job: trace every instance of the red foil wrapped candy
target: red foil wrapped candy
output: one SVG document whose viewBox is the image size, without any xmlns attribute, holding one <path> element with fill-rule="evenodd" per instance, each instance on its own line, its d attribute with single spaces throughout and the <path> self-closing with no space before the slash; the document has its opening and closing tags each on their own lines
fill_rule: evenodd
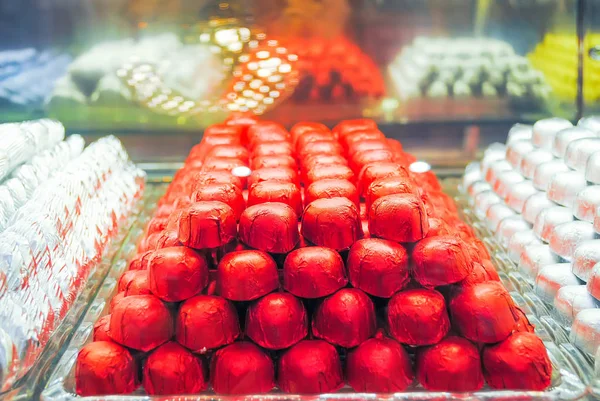
<svg viewBox="0 0 600 401">
<path fill-rule="evenodd" d="M 88 343 L 80 351 L 78 355 L 75 370 L 75 381 L 76 393 L 80 396 L 89 396 L 113 394 L 127 394 L 133 392 L 139 385 L 137 377 L 137 367 L 135 361 L 127 349 L 113 342 L 103 341 Z"/>
<path fill-rule="evenodd" d="M 458 282 L 466 278 L 473 271 L 473 262 L 466 243 L 457 237 L 453 236 L 440 236 L 426 238 L 419 242 L 415 247 L 412 254 L 413 264 L 413 277 L 422 285 L 427 288 L 450 284 Z"/>
<path fill-rule="evenodd" d="M 236 238 L 237 230 L 236 218 L 233 209 L 225 203 L 217 201 L 205 201 L 195 203 L 183 210 L 179 217 L 178 231 L 179 235 L 179 239 L 183 245 L 196 249 L 215 248 L 224 245 Z"/>
<path fill-rule="evenodd" d="M 288 182 L 293 183 L 299 186 L 299 181 L 298 176 L 296 170 L 291 168 L 285 167 L 275 167 L 273 168 L 263 168 L 255 170 L 252 172 L 248 179 L 248 186 L 249 190 L 253 186 L 260 182 L 269 181 L 273 181 Z"/>
<path fill-rule="evenodd" d="M 109 335 L 110 323 L 110 315 L 105 315 L 96 322 L 93 327 L 93 341 L 112 341 Z"/>
<path fill-rule="evenodd" d="M 370 185 L 376 180 L 386 178 L 392 177 L 409 178 L 407 170 L 402 166 L 400 164 L 387 162 L 382 162 L 378 163 L 373 163 L 365 165 L 360 171 L 358 181 L 359 185 L 358 189 L 361 194 L 365 194 Z"/>
<path fill-rule="evenodd" d="M 212 358 L 210 372 L 211 370 L 210 380 L 214 391 L 218 394 L 238 395 L 259 394 L 263 394 L 271 391 L 274 386 L 275 375 L 273 362 L 266 353 L 257 346 L 249 342 L 236 342 L 217 351 Z"/>
<path fill-rule="evenodd" d="M 252 340 L 260 346 L 267 349 L 276 350 L 287 348 L 295 344 L 307 336 L 308 332 L 308 318 L 303 303 L 290 293 L 279 293 L 271 293 L 257 300 L 248 307 L 246 319 L 246 335 Z"/>
<path fill-rule="evenodd" d="M 145 390 L 150 395 L 168 395 L 191 394 L 198 393 L 207 389 L 208 384 L 205 378 L 205 368 L 202 359 L 175 342 L 168 342 L 155 350 L 149 355 L 144 365 L 142 382 Z"/>
<path fill-rule="evenodd" d="M 316 245 L 327 247 L 337 250 L 343 250 L 347 249 L 355 242 L 362 237 L 362 230 L 359 211 L 355 204 L 347 198 L 339 198 L 322 199 L 318 199 L 310 203 L 305 209 L 302 219 L 302 235 L 308 240 Z"/>
<path fill-rule="evenodd" d="M 362 290 L 351 288 L 344 288 L 329 296 L 318 306 L 313 316 L 312 326 L 313 336 L 323 339 L 333 344 L 348 348 L 356 346 L 374 335 L 376 331 L 376 320 L 374 306 L 370 298 Z"/>
<path fill-rule="evenodd" d="M 246 206 L 242 193 L 242 190 L 233 184 L 210 184 L 199 188 L 192 194 L 191 199 L 192 202 L 210 201 L 219 201 L 224 203 L 231 207 L 237 220 L 238 219 Z"/>
<path fill-rule="evenodd" d="M 151 250 L 140 254 L 138 254 L 130 261 L 129 266 L 129 270 L 146 270 L 150 255 L 155 251 Z"/>
<path fill-rule="evenodd" d="M 278 385 L 281 390 L 287 393 L 302 394 L 315 394 L 335 392 L 344 386 L 343 374 L 340 359 L 335 347 L 325 341 L 317 340 L 304 340 L 294 346 L 284 353 L 278 363 Z"/>
<path fill-rule="evenodd" d="M 378 237 L 394 241 L 406 243 L 415 242 L 424 238 L 427 234 L 429 227 L 427 215 L 422 202 L 416 195 L 410 194 L 395 194 L 382 197 L 373 202 L 368 212 L 369 228 L 371 236 Z"/>
<path fill-rule="evenodd" d="M 343 261 L 338 252 L 329 248 L 319 247 L 306 247 L 291 252 L 286 258 L 283 267 L 283 286 L 285 290 L 299 297 L 306 298 L 318 298 L 329 295 L 333 293 L 347 284 L 346 274 Z"/>
<path fill-rule="evenodd" d="M 240 334 L 240 328 L 237 312 L 233 304 L 222 297 L 210 295 L 199 295 L 184 302 L 179 309 L 176 320 L 176 338 L 178 342 L 194 352 L 202 353 L 207 350 L 217 348 L 232 343 Z"/>
<path fill-rule="evenodd" d="M 411 289 L 396 293 L 390 300 L 388 304 L 387 319 L 390 334 L 401 343 L 416 346 L 428 345 L 437 343 L 447 334 L 450 328 L 450 323 L 444 298 L 438 291 L 425 289 Z"/>
<path fill-rule="evenodd" d="M 148 274 L 147 270 L 136 270 L 132 271 L 129 271 L 122 275 L 119 283 L 120 285 L 123 281 L 127 281 L 122 289 L 124 292 L 124 296 L 139 295 L 147 295 L 152 293 L 149 287 Z"/>
<path fill-rule="evenodd" d="M 409 178 L 398 176 L 391 176 L 393 177 L 380 178 L 374 181 L 368 186 L 365 189 L 364 197 L 367 208 L 368 211 L 372 204 L 378 199 L 384 196 L 395 194 L 405 193 L 417 195 L 419 193 L 416 184 Z"/>
<path fill-rule="evenodd" d="M 467 286 L 477 284 L 482 282 L 491 281 L 500 281 L 499 275 L 496 270 L 491 261 L 487 260 L 483 260 L 480 262 L 473 262 L 473 268 L 470 274 L 463 280 L 459 284 L 462 286 Z"/>
<path fill-rule="evenodd" d="M 375 338 L 368 339 L 353 350 L 349 351 L 346 363 L 346 375 L 349 385 L 357 392 L 380 393 L 393 393 L 403 391 L 413 383 L 414 375 L 409 355 L 401 344 L 392 339 L 384 337 L 378 334 Z"/>
<path fill-rule="evenodd" d="M 347 261 L 349 279 L 353 286 L 362 290 L 371 295 L 387 298 L 391 297 L 394 293 L 404 288 L 410 280 L 408 257 L 407 253 L 403 246 L 391 241 L 373 238 L 358 240 L 350 249 Z"/>
<path fill-rule="evenodd" d="M 248 207 L 241 216 L 239 224 L 239 234 L 240 240 L 250 247 L 272 253 L 286 253 L 294 249 L 299 240 L 297 220 L 297 215 L 291 207 L 283 203 L 275 202 L 269 202 Z"/>
<path fill-rule="evenodd" d="M 277 202 L 286 204 L 294 210 L 297 216 L 301 216 L 303 211 L 303 206 L 301 192 L 298 186 L 291 182 L 268 181 L 264 181 L 255 184 L 250 188 L 248 198 L 248 206 L 252 206 L 258 204 L 270 202 Z"/>
<path fill-rule="evenodd" d="M 348 199 L 354 203 L 358 207 L 360 203 L 358 192 L 356 186 L 349 181 L 344 179 L 326 179 L 322 180 L 316 181 L 309 185 L 305 192 L 306 200 L 306 204 L 309 204 L 318 199 L 328 198 L 343 197 Z"/>
<path fill-rule="evenodd" d="M 351 182 L 355 182 L 355 175 L 353 171 L 346 165 L 334 164 L 325 165 L 321 164 L 315 164 L 311 169 L 306 171 L 305 180 L 305 184 L 309 185 L 317 181 L 327 179 L 342 179 L 347 180 Z"/>
<path fill-rule="evenodd" d="M 208 266 L 204 257 L 200 255 L 192 249 L 185 247 L 171 247 L 158 250 L 154 253 L 149 262 L 148 273 L 149 286 L 152 293 L 161 299 L 168 302 L 178 302 L 189 298 L 199 293 L 205 288 L 208 283 Z"/>
<path fill-rule="evenodd" d="M 514 302 L 509 294 L 500 282 L 490 281 L 469 286 L 458 288 L 451 298 L 449 308 L 454 326 L 462 335 L 471 341 L 485 343 L 495 343 L 506 339 L 515 328 Z"/>
<path fill-rule="evenodd" d="M 377 125 L 374 120 L 368 119 L 354 119 L 350 120 L 344 120 L 339 123 L 333 128 L 332 132 L 338 137 L 343 138 L 349 134 L 356 131 L 373 130 L 377 130 Z"/>
<path fill-rule="evenodd" d="M 500 343 L 484 347 L 482 355 L 484 375 L 489 386 L 496 389 L 533 390 L 543 391 L 551 384 L 552 366 L 545 347 L 540 338 L 531 333 L 517 332 Z"/>
<path fill-rule="evenodd" d="M 266 168 L 288 168 L 294 170 L 298 167 L 293 156 L 286 154 L 282 155 L 268 156 L 262 156 L 254 157 L 251 162 L 251 169 L 256 170 Z"/>
<path fill-rule="evenodd" d="M 170 312 L 166 305 L 158 298 L 152 295 L 138 295 L 126 297 L 116 304 L 111 313 L 110 328 L 109 335 L 115 341 L 130 348 L 147 352 L 168 341 L 173 335 L 173 320 Z"/>
<path fill-rule="evenodd" d="M 279 287 L 279 281 L 276 262 L 266 252 L 255 250 L 240 251 L 232 252 L 225 255 L 220 262 L 217 269 L 217 290 L 219 294 L 228 299 L 236 301 L 248 301 L 256 299 L 273 291 Z"/>
<path fill-rule="evenodd" d="M 475 391 L 481 389 L 484 383 L 479 350 L 476 345 L 463 338 L 455 336 L 448 336 L 435 345 L 421 348 L 417 351 L 416 362 L 417 378 L 424 388 L 431 391 L 460 392 Z"/>
</svg>

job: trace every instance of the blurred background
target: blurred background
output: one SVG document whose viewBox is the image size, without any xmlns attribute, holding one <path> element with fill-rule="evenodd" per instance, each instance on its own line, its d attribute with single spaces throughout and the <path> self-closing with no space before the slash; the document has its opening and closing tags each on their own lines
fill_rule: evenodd
<svg viewBox="0 0 600 401">
<path fill-rule="evenodd" d="M 515 122 L 528 122 L 551 115 L 573 119 L 600 111 L 600 0 L 125 0 L 0 0 L 0 118 L 4 123 L 47 115 L 62 121 L 70 132 L 82 133 L 92 138 L 111 132 L 122 137 L 137 162 L 178 162 L 199 139 L 203 128 L 233 112 L 254 113 L 290 126 L 297 121 L 313 120 L 332 125 L 342 119 L 365 117 L 376 119 L 386 134 L 400 139 L 437 166 L 461 168 L 483 146 L 506 135 L 508 127 Z"/>
</svg>

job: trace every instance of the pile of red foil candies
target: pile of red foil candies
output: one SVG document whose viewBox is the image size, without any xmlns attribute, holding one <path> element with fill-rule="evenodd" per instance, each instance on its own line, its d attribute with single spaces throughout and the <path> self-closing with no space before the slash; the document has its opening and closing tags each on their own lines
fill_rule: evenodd
<svg viewBox="0 0 600 401">
<path fill-rule="evenodd" d="M 415 158 L 404 151 L 400 142 L 385 137 L 371 120 L 342 121 L 332 130 L 319 123 L 297 123 L 289 132 L 276 123 L 237 116 L 207 129 L 200 144 L 194 147 L 158 205 L 134 260 L 118 282 L 118 293 L 111 301 L 110 312 L 94 326 L 93 341 L 81 349 L 76 364 L 76 390 L 79 395 L 123 394 L 135 391 L 141 384 L 150 395 L 195 394 L 211 389 L 218 394 L 262 394 L 278 389 L 286 393 L 313 394 L 334 392 L 347 385 L 358 392 L 392 393 L 414 388 L 415 381 L 430 391 L 477 391 L 486 384 L 493 389 L 543 390 L 551 384 L 552 368 L 545 346 L 499 280 L 486 249 L 469 226 L 459 220 L 453 201 L 443 193 L 434 172 L 411 171 Z"/>
</svg>

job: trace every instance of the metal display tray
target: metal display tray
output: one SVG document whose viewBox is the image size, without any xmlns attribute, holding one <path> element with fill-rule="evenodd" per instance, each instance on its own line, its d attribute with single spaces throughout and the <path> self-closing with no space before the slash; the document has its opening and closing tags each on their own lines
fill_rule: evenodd
<svg viewBox="0 0 600 401">
<path fill-rule="evenodd" d="M 590 358 L 568 343 L 568 336 L 549 314 L 547 308 L 541 303 L 524 283 L 515 283 L 510 277 L 513 267 L 506 264 L 502 250 L 481 223 L 473 220 L 473 215 L 468 211 L 466 199 L 460 195 L 457 189 L 459 181 L 455 179 L 446 179 L 443 183 L 445 189 L 448 194 L 455 197 L 464 219 L 473 224 L 477 232 L 488 246 L 503 283 L 511 293 L 517 303 L 526 313 L 531 322 L 536 325 L 536 332 L 544 341 L 553 365 L 553 375 L 551 385 L 546 391 L 529 391 L 493 390 L 486 387 L 480 391 L 468 393 L 428 392 L 416 384 L 405 392 L 392 394 L 354 393 L 348 386 L 334 394 L 309 395 L 287 394 L 276 390 L 267 394 L 240 396 L 221 396 L 209 391 L 194 395 L 162 396 L 147 396 L 141 387 L 134 394 L 85 397 L 80 397 L 75 394 L 74 368 L 78 353 L 85 344 L 91 341 L 93 326 L 97 320 L 107 312 L 111 297 L 115 294 L 119 276 L 124 272 L 130 259 L 135 255 L 136 239 L 142 234 L 144 225 L 148 220 L 152 210 L 148 209 L 143 212 L 117 254 L 113 259 L 111 268 L 101 287 L 57 364 L 41 396 L 42 401 L 167 401 L 260 400 L 283 401 L 332 400 L 341 401 L 376 400 L 380 399 L 395 400 L 425 401 L 458 399 L 463 400 L 517 400 L 521 401 L 536 400 L 578 400 L 590 395 L 589 385 L 594 377 L 593 365 Z M 147 190 L 153 196 L 165 186 L 148 184 Z M 153 202 L 146 202 L 146 206 L 151 207 Z"/>
</svg>

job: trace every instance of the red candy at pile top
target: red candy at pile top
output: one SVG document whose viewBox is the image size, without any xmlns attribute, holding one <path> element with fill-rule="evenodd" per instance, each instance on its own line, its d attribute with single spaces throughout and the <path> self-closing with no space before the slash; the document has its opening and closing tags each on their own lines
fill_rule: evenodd
<svg viewBox="0 0 600 401">
<path fill-rule="evenodd" d="M 455 207 L 432 172 L 412 172 L 413 159 L 397 141 L 386 139 L 372 120 L 343 121 L 332 130 L 318 123 L 297 123 L 289 132 L 278 124 L 244 117 L 208 128 L 163 196 L 127 272 L 119 279 L 119 292 L 111 302 L 111 312 L 94 326 L 94 340 L 79 353 L 76 369 L 76 391 L 81 395 L 132 393 L 141 383 L 147 393 L 163 395 L 190 394 L 211 389 L 218 394 L 262 394 L 278 387 L 280 391 L 303 394 L 335 392 L 346 383 L 356 391 L 382 393 L 403 391 L 416 382 L 431 391 L 476 391 L 486 383 L 492 388 L 542 390 L 550 385 L 552 368 L 544 346 L 500 282 L 484 248 L 467 225 L 460 221 Z M 345 364 L 340 360 L 340 348 L 348 349 Z M 408 347 L 416 347 L 414 362 L 409 356 Z"/>
</svg>

